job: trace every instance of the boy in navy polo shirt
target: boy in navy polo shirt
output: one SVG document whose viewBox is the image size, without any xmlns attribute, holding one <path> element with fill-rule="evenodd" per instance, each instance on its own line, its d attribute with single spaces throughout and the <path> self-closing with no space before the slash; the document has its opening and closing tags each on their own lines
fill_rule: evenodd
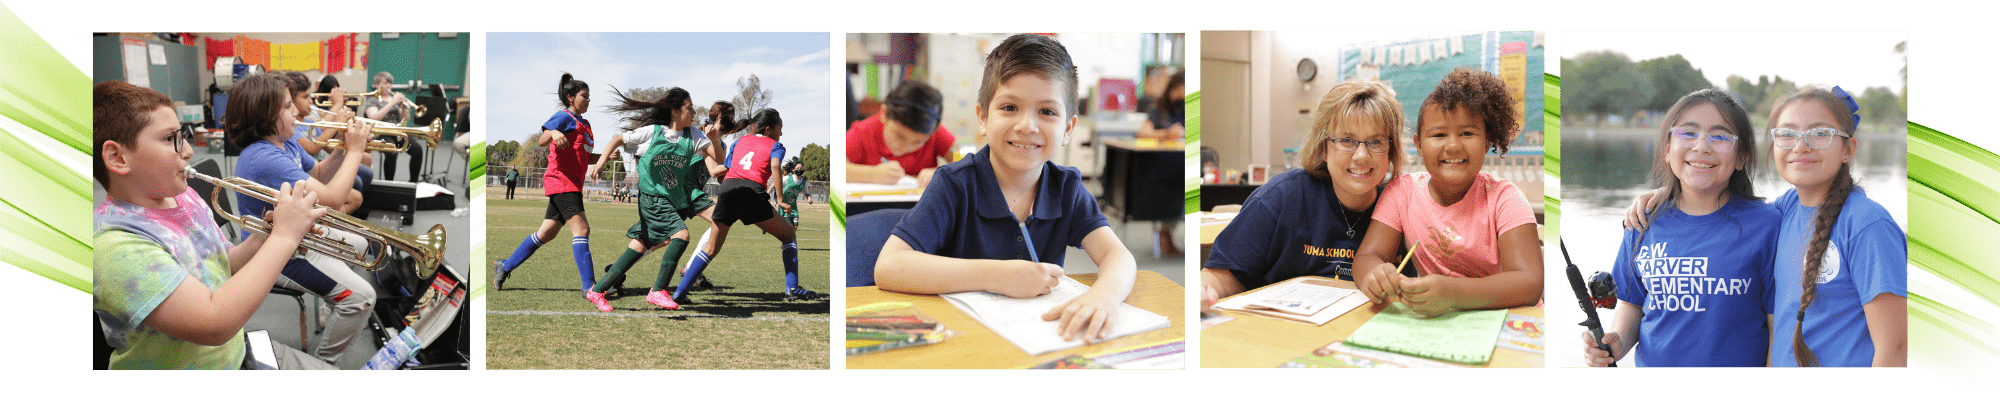
<svg viewBox="0 0 2000 400">
<path fill-rule="evenodd" d="M 1023 34 L 1007 38 L 988 55 L 976 110 L 987 146 L 964 160 L 939 168 L 918 203 L 893 230 L 878 260 L 876 278 L 881 289 L 925 294 L 988 291 L 1019 298 L 1040 296 L 1059 284 L 1066 245 L 1084 248 L 1100 268 L 1095 286 L 1082 295 L 1042 315 L 1043 320 L 1061 320 L 1059 334 L 1066 339 L 1102 340 L 1118 306 L 1130 294 L 1137 270 L 1133 256 L 1109 227 L 1092 196 L 1082 187 L 1078 170 L 1049 163 L 1058 147 L 1066 143 L 1075 124 L 1074 100 L 1078 91 L 1075 68 L 1064 46 L 1049 37 Z"/>
</svg>

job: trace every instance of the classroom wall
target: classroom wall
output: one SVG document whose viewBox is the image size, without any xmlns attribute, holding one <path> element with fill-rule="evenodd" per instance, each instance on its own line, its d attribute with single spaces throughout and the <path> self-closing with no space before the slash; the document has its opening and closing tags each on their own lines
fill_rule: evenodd
<svg viewBox="0 0 2000 400">
<path fill-rule="evenodd" d="M 152 65 L 149 57 L 148 74 L 149 87 L 167 95 L 175 101 L 197 105 L 201 103 L 200 89 L 207 86 L 199 80 L 205 72 L 199 65 L 202 60 L 200 48 L 145 37 L 145 42 L 150 46 L 161 46 L 166 56 L 166 65 Z M 92 78 L 94 83 L 113 80 L 127 81 L 124 65 L 123 40 L 128 36 L 108 35 L 93 37 L 93 55 Z"/>
<path fill-rule="evenodd" d="M 1202 145 L 1216 150 L 1218 154 L 1218 167 L 1223 170 L 1244 170 L 1249 163 L 1252 136 L 1250 110 L 1250 95 L 1258 91 L 1251 84 L 1250 71 L 1252 63 L 1250 59 L 1251 31 L 1208 31 L 1201 33 L 1200 85 L 1202 108 Z"/>
<path fill-rule="evenodd" d="M 248 38 L 265 41 L 275 44 L 285 44 L 323 41 L 347 32 L 304 32 L 270 33 L 216 32 L 200 32 L 195 34 L 202 37 L 212 39 L 227 39 L 241 35 Z M 368 72 L 350 65 L 349 68 L 335 74 L 343 89 L 350 93 L 365 91 L 370 79 Z M 205 89 L 214 82 L 213 71 L 202 65 L 199 88 Z M 316 84 L 326 74 L 317 69 L 303 72 Z M 195 46 L 198 54 L 206 54 L 206 40 L 197 40 Z M 204 56 L 201 62 L 207 62 Z"/>
</svg>

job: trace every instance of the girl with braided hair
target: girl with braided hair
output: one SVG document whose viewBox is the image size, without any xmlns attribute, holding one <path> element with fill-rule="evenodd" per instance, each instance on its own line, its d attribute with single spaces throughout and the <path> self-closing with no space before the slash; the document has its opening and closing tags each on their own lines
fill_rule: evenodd
<svg viewBox="0 0 2000 400">
<path fill-rule="evenodd" d="M 1773 366 L 1906 366 L 1907 354 L 1906 236 L 1884 207 L 1867 197 L 1866 191 L 1855 185 L 1851 172 L 1858 142 L 1853 137 L 1859 118 L 1853 98 L 1838 87 L 1812 86 L 1777 102 L 1768 121 L 1777 172 L 1796 188 L 1788 191 L 1774 203 L 1785 216 L 1780 230 L 1773 269 L 1775 321 L 1770 353 Z"/>
</svg>

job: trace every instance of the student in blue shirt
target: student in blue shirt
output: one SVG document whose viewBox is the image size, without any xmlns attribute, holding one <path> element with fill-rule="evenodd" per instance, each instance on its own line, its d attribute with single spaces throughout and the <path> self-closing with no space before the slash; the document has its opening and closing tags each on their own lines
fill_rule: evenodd
<svg viewBox="0 0 2000 400">
<path fill-rule="evenodd" d="M 1809 86 L 1777 103 L 1771 114 L 1774 158 L 1780 176 L 1796 187 L 1782 195 L 1775 205 L 1786 215 L 1780 233 L 1774 271 L 1776 289 L 1776 327 L 1770 349 L 1774 366 L 1906 367 L 1907 349 L 1906 236 L 1884 207 L 1868 198 L 1855 184 L 1850 171 L 1858 143 L 1853 137 L 1859 118 L 1855 101 L 1838 87 Z"/>
<path fill-rule="evenodd" d="M 1613 267 L 1619 301 L 1602 342 L 1611 348 L 1609 353 L 1592 346 L 1587 332 L 1583 342 L 1588 366 L 1603 367 L 1637 350 L 1639 367 L 1754 367 L 1766 365 L 1771 307 L 1771 263 L 1780 214 L 1753 194 L 1756 141 L 1747 112 L 1725 92 L 1707 88 L 1686 95 L 1670 108 L 1656 141 L 1653 181 L 1668 190 L 1664 195 L 1671 200 L 1649 216 L 1647 227 L 1627 230 Z"/>
<path fill-rule="evenodd" d="M 1065 246 L 1082 247 L 1100 268 L 1094 286 L 1084 294 L 1043 314 L 1043 320 L 1061 320 L 1058 334 L 1068 340 L 1105 338 L 1113 314 L 1131 292 L 1137 269 L 1132 255 L 1110 228 L 1089 193 L 1082 187 L 1078 170 L 1049 163 L 1075 126 L 1076 70 L 1064 46 L 1049 37 L 1023 34 L 1007 38 L 988 55 L 976 110 L 987 145 L 971 157 L 938 169 L 921 199 L 893 231 L 880 254 L 875 272 L 878 284 L 884 290 L 924 294 L 987 291 L 1018 298 L 1041 296 L 1060 283 Z"/>
<path fill-rule="evenodd" d="M 1858 144 L 1852 135 L 1859 122 L 1857 103 L 1839 87 L 1809 86 L 1775 103 L 1770 119 L 1773 157 L 1779 175 L 1794 186 L 1773 204 L 1783 217 L 1775 243 L 1772 269 L 1773 327 L 1769 349 L 1771 366 L 1907 366 L 1907 238 L 1885 209 L 1854 184 L 1850 168 Z M 1654 190 L 1654 196 L 1641 196 L 1627 213 L 1626 226 L 1645 226 L 1643 219 L 1634 216 L 1655 206 L 1661 190 Z"/>
<path fill-rule="evenodd" d="M 343 133 L 342 156 L 317 162 L 293 140 L 296 109 L 290 102 L 295 98 L 288 91 L 289 80 L 278 74 L 260 74 L 244 80 L 230 90 L 224 125 L 230 141 L 243 148 L 234 168 L 235 176 L 269 187 L 278 187 L 289 182 L 301 182 L 307 192 L 315 194 L 318 205 L 334 209 L 350 203 L 348 197 L 360 193 L 352 189 L 366 144 L 373 132 L 368 124 L 359 124 Z M 337 364 L 345 349 L 364 333 L 369 314 L 377 298 L 374 285 L 345 262 L 319 252 L 308 252 L 286 264 L 276 285 L 318 295 L 334 311 L 325 322 L 325 333 L 310 352 L 331 364 Z M 271 209 L 271 204 L 238 192 L 236 207 L 240 215 L 259 216 Z M 348 242 L 361 251 L 361 239 L 343 231 L 328 229 L 323 235 Z"/>
<path fill-rule="evenodd" d="M 1305 168 L 1281 173 L 1252 193 L 1235 219 L 1217 237 L 1202 271 L 1203 309 L 1207 309 L 1218 299 L 1300 276 L 1323 276 L 1352 281 L 1352 258 L 1366 232 L 1382 185 L 1404 161 L 1397 135 L 1404 130 L 1403 108 L 1389 85 L 1376 81 L 1352 81 L 1337 85 L 1320 100 L 1312 128 L 1304 140 Z"/>
</svg>

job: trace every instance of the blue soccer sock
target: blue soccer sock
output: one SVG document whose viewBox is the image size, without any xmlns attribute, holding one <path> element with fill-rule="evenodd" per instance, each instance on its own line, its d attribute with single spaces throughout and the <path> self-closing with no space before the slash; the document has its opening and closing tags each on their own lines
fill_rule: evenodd
<svg viewBox="0 0 2000 400">
<path fill-rule="evenodd" d="M 518 246 L 510 257 L 503 261 L 503 271 L 511 271 L 518 266 L 535 252 L 543 244 L 539 239 L 536 232 L 530 232 Z"/>
<path fill-rule="evenodd" d="M 785 282 L 787 289 L 795 289 L 799 288 L 798 281 L 798 271 L 797 244 L 795 241 L 782 244 L 782 253 L 784 264 L 785 278 Z"/>
<path fill-rule="evenodd" d="M 697 250 L 691 259 L 680 283 L 675 290 L 673 294 L 675 298 L 679 298 L 685 294 L 696 277 L 700 276 L 702 272 L 709 263 L 709 255 L 704 251 Z"/>
<path fill-rule="evenodd" d="M 587 290 L 596 284 L 589 240 L 588 236 L 574 236 L 572 242 L 572 248 L 574 257 L 582 284 L 581 288 Z"/>
</svg>

